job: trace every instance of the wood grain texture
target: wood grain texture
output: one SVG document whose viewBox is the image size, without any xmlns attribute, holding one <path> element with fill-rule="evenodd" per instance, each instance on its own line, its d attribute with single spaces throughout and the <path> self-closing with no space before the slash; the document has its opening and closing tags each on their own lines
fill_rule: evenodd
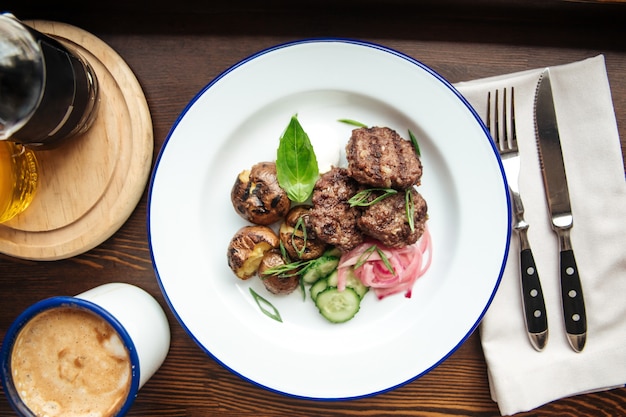
<svg viewBox="0 0 626 417">
<path fill-rule="evenodd" d="M 438 12 L 432 4 L 426 9 L 401 5 L 391 9 L 376 5 L 359 7 L 350 2 L 338 2 L 352 6 L 331 14 L 322 7 L 315 8 L 310 2 L 282 7 L 271 1 L 267 11 L 246 1 L 195 12 L 188 1 L 177 5 L 159 0 L 149 9 L 134 2 L 114 2 L 98 12 L 61 6 L 35 8 L 17 0 L 12 3 L 25 14 L 24 18 L 61 20 L 91 31 L 112 46 L 132 68 L 143 88 L 152 114 L 156 151 L 161 148 L 173 123 L 192 97 L 221 72 L 258 50 L 291 40 L 320 36 L 352 37 L 380 43 L 414 57 L 453 82 L 575 61 L 599 54 L 605 55 L 623 153 L 626 147 L 623 131 L 626 126 L 626 44 L 620 26 L 612 23 L 619 15 L 590 14 L 587 26 L 580 25 L 580 12 L 566 13 L 546 24 L 547 17 L 531 18 L 541 5 L 523 6 L 513 0 L 511 12 L 523 8 L 522 13 L 507 13 L 506 2 L 480 1 L 487 14 L 464 14 L 463 6 Z M 103 283 L 121 280 L 146 288 L 166 308 L 172 329 L 171 353 L 155 376 L 142 388 L 129 416 L 354 416 L 499 416 L 497 405 L 490 399 L 485 362 L 477 332 L 442 364 L 424 376 L 388 393 L 350 401 L 326 402 L 291 398 L 261 389 L 226 370 L 192 341 L 167 308 L 152 269 L 146 227 L 147 194 L 145 190 L 134 212 L 117 233 L 96 248 L 73 258 L 51 262 L 34 262 L 0 255 L 0 338 L 18 313 L 35 301 L 52 295 L 76 294 Z M 562 399 L 517 416 L 626 416 L 626 388 Z M 0 417 L 13 415 L 6 400 L 0 397 Z M 116 6 L 126 13 L 115 14 Z"/>
</svg>

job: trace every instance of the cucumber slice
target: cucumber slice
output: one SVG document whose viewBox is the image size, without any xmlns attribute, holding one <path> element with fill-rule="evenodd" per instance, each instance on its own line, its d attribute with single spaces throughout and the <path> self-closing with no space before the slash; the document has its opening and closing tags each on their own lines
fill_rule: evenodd
<svg viewBox="0 0 626 417">
<path fill-rule="evenodd" d="M 352 288 L 359 296 L 362 299 L 369 290 L 369 287 L 365 286 L 361 281 L 354 273 L 352 269 L 350 268 L 347 273 L 346 282 L 346 288 Z M 338 273 L 336 269 L 327 278 L 328 286 L 338 287 Z"/>
<path fill-rule="evenodd" d="M 313 284 L 318 280 L 327 276 L 336 268 L 339 263 L 339 257 L 333 255 L 328 252 L 312 262 L 306 268 L 302 277 L 303 282 L 307 284 Z"/>
<path fill-rule="evenodd" d="M 331 256 L 339 258 L 342 256 L 342 251 L 335 247 L 333 247 L 325 251 L 324 255 L 329 256 Z"/>
<path fill-rule="evenodd" d="M 338 271 L 335 269 L 332 273 L 327 276 L 326 279 L 328 283 L 328 286 L 337 287 L 338 285 Z"/>
<path fill-rule="evenodd" d="M 328 286 L 328 283 L 326 278 L 321 278 L 313 284 L 310 288 L 310 294 L 313 301 L 317 299 L 318 294 L 325 290 Z"/>
<path fill-rule="evenodd" d="M 343 323 L 353 318 L 360 309 L 360 296 L 351 288 L 347 288 L 343 291 L 339 291 L 336 287 L 329 287 L 318 294 L 315 303 L 321 315 L 329 321 L 333 323 Z"/>
</svg>

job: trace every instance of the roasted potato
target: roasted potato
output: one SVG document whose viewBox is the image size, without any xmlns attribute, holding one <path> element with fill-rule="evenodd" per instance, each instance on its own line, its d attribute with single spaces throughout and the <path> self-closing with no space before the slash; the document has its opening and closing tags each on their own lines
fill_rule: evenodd
<svg viewBox="0 0 626 417">
<path fill-rule="evenodd" d="M 267 290 L 274 294 L 289 294 L 295 290 L 299 285 L 299 275 L 297 275 L 297 270 L 291 271 L 284 274 L 273 274 L 265 273 L 272 268 L 286 264 L 279 250 L 269 250 L 263 257 L 258 270 L 258 274 Z"/>
<path fill-rule="evenodd" d="M 231 201 L 237 213 L 245 219 L 255 224 L 264 225 L 269 225 L 278 221 L 286 215 L 290 208 L 291 203 L 286 192 L 279 186 L 276 171 L 276 166 L 274 162 L 261 162 L 256 164 L 249 170 L 242 171 L 238 176 L 231 190 Z"/>
<path fill-rule="evenodd" d="M 231 240 L 227 252 L 228 264 L 237 277 L 244 280 L 249 278 L 255 275 L 265 253 L 274 248 L 279 247 L 279 238 L 272 229 L 266 226 L 245 226 L 238 230 Z"/>
<path fill-rule="evenodd" d="M 279 229 L 279 236 L 282 243 L 291 258 L 305 260 L 314 259 L 322 255 L 328 244 L 316 238 L 308 220 L 308 214 L 312 207 L 308 205 L 300 205 L 292 208 L 287 214 Z"/>
</svg>

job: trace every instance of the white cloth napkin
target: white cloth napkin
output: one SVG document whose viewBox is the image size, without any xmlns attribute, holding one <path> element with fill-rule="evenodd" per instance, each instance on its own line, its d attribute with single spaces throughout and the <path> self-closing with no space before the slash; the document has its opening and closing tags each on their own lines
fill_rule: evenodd
<svg viewBox="0 0 626 417">
<path fill-rule="evenodd" d="M 528 340 L 523 319 L 519 279 L 519 246 L 517 234 L 513 234 L 508 260 L 499 289 L 480 326 L 480 336 L 487 364 L 492 398 L 497 402 L 502 416 L 530 410 L 557 399 L 583 393 L 614 388 L 626 385 L 626 184 L 620 144 L 604 59 L 602 55 L 585 60 L 551 68 L 551 78 L 574 221 L 571 238 L 580 274 L 586 306 L 588 325 L 586 346 L 580 354 L 570 348 L 565 335 L 560 299 L 558 242 L 550 224 L 536 148 L 533 113 L 535 89 L 543 68 L 490 78 L 459 83 L 455 85 L 484 119 L 486 112 L 487 91 L 514 86 L 518 140 L 521 158 L 520 189 L 526 212 L 526 220 L 530 224 L 529 237 L 545 297 L 549 328 L 549 340 L 543 352 L 534 351 Z"/>
</svg>

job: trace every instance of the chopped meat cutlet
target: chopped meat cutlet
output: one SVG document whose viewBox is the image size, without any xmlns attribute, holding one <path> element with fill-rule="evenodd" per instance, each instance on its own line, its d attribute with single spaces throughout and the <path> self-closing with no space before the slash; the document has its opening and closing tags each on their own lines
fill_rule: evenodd
<svg viewBox="0 0 626 417">
<path fill-rule="evenodd" d="M 401 137 L 395 130 L 385 127 L 373 127 L 371 128 L 361 128 L 353 130 L 351 137 L 346 147 L 346 154 L 348 162 L 348 174 L 358 182 L 375 187 L 405 189 L 411 186 L 420 184 L 422 169 L 421 162 L 411 142 Z"/>
<path fill-rule="evenodd" d="M 406 191 L 411 193 L 412 197 L 414 228 L 412 232 L 408 222 L 405 191 L 399 192 L 387 197 L 365 209 L 358 221 L 359 228 L 367 235 L 379 241 L 383 244 L 389 247 L 401 247 L 413 244 L 420 238 L 424 231 L 425 225 L 427 218 L 427 206 L 426 202 L 423 198 L 413 187 Z"/>
<path fill-rule="evenodd" d="M 360 214 L 359 208 L 349 206 L 348 200 L 359 190 L 359 184 L 353 179 L 349 177 L 345 168 L 338 168 L 334 167 L 319 178 L 313 191 L 312 199 L 313 207 L 309 213 L 309 218 L 312 227 L 318 239 L 335 246 L 344 251 L 351 250 L 363 241 L 364 237 L 356 224 Z"/>
</svg>

